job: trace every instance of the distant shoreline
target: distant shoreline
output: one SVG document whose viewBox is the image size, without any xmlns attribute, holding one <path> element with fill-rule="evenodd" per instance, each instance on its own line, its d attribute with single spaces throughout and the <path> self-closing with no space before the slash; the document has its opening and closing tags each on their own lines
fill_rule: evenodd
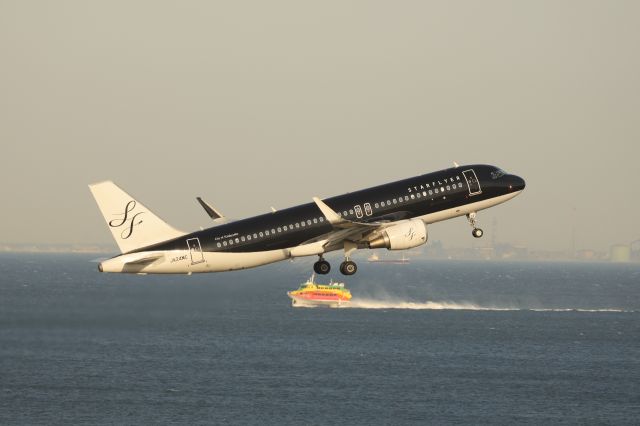
<svg viewBox="0 0 640 426">
<path fill-rule="evenodd" d="M 110 247 L 95 245 L 80 245 L 76 246 L 64 245 L 32 245 L 26 244 L 21 246 L 13 245 L 0 245 L 0 253 L 29 253 L 38 254 L 42 253 L 47 254 L 108 254 L 115 253 L 114 248 Z"/>
<path fill-rule="evenodd" d="M 419 255 L 414 252 L 412 255 L 412 262 L 431 261 L 454 262 L 458 261 L 473 262 L 502 263 L 515 263 L 519 262 L 528 263 L 565 263 L 588 264 L 640 264 L 639 262 L 633 259 L 625 262 L 617 262 L 601 258 L 586 259 L 580 258 L 559 257 L 555 258 L 549 257 L 505 258 L 496 257 L 492 258 L 484 258 L 460 256 L 430 256 L 429 254 Z M 17 246 L 5 245 L 0 247 L 0 254 L 63 254 L 114 255 L 118 254 L 116 249 L 104 246 L 75 246 L 55 245 L 45 246 L 29 245 Z M 395 263 L 391 261 L 384 261 L 380 262 L 368 262 L 372 265 L 389 265 Z"/>
</svg>

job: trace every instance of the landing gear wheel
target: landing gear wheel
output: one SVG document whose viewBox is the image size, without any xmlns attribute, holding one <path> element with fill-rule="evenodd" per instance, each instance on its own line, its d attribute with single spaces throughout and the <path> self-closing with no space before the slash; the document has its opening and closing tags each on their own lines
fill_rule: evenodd
<svg viewBox="0 0 640 426">
<path fill-rule="evenodd" d="M 324 260 L 320 260 L 316 262 L 315 262 L 313 266 L 315 272 L 318 274 L 324 275 L 329 273 L 331 269 L 330 263 Z"/>
<path fill-rule="evenodd" d="M 483 235 L 483 230 L 477 227 L 476 212 L 470 212 L 467 216 L 469 223 L 473 228 L 472 235 L 476 238 L 481 238 Z"/>
<path fill-rule="evenodd" d="M 340 266 L 340 272 L 344 275 L 350 276 L 351 275 L 355 274 L 357 270 L 357 265 L 352 261 L 344 261 Z"/>
</svg>

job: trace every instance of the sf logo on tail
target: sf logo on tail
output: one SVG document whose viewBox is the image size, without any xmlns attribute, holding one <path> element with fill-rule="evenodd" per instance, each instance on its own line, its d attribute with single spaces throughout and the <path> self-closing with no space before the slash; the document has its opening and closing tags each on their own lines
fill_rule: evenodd
<svg viewBox="0 0 640 426">
<path fill-rule="evenodd" d="M 143 223 L 142 219 L 138 219 L 138 215 L 139 216 L 145 213 L 143 212 L 138 212 L 130 217 L 130 213 L 133 213 L 136 207 L 136 201 L 132 200 L 126 204 L 124 213 L 114 214 L 117 216 L 122 216 L 122 218 L 114 219 L 109 222 L 109 226 L 113 228 L 118 228 L 126 225 L 121 233 L 121 239 L 128 239 L 132 235 L 134 227 Z"/>
</svg>

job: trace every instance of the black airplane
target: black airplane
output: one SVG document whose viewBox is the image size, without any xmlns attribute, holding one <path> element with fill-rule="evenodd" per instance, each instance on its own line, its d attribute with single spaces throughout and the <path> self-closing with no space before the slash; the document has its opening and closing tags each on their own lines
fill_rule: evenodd
<svg viewBox="0 0 640 426">
<path fill-rule="evenodd" d="M 100 272 L 142 273 L 184 273 L 217 272 L 244 269 L 302 256 L 319 256 L 313 271 L 326 275 L 332 268 L 322 255 L 335 250 L 344 250 L 344 260 L 339 267 L 342 274 L 351 276 L 358 270 L 350 255 L 357 249 L 386 248 L 390 250 L 410 249 L 425 244 L 428 238 L 427 224 L 466 215 L 473 229 L 472 235 L 479 239 L 483 234 L 476 221 L 476 213 L 509 200 L 524 191 L 525 180 L 491 165 L 454 166 L 455 167 L 322 200 L 314 197 L 313 202 L 233 222 L 226 222 L 222 214 L 199 198 L 199 202 L 218 224 L 211 228 L 190 233 L 181 232 L 168 225 L 148 209 L 109 180 L 89 186 L 122 254 L 99 263 Z"/>
</svg>

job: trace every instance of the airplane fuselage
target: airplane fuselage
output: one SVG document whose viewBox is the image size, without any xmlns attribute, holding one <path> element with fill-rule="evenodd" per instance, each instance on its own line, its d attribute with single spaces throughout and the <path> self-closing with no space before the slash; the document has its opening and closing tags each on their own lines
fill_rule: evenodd
<svg viewBox="0 0 640 426">
<path fill-rule="evenodd" d="M 337 227 L 324 214 L 318 204 L 313 202 L 221 225 L 184 235 L 134 250 L 103 262 L 99 267 L 103 272 L 165 273 L 187 273 L 227 271 L 254 267 L 298 256 L 318 255 L 345 247 L 345 242 L 349 242 L 357 248 L 365 248 L 383 229 L 411 219 L 420 219 L 425 225 L 459 216 L 468 215 L 504 202 L 518 195 L 525 188 L 524 180 L 490 165 L 470 165 L 451 168 L 325 199 L 324 203 L 345 221 L 355 224 L 350 229 Z M 135 232 L 135 225 L 132 221 L 131 230 Z M 335 236 L 342 231 L 344 238 Z M 374 224 L 382 224 L 378 229 Z"/>
</svg>

